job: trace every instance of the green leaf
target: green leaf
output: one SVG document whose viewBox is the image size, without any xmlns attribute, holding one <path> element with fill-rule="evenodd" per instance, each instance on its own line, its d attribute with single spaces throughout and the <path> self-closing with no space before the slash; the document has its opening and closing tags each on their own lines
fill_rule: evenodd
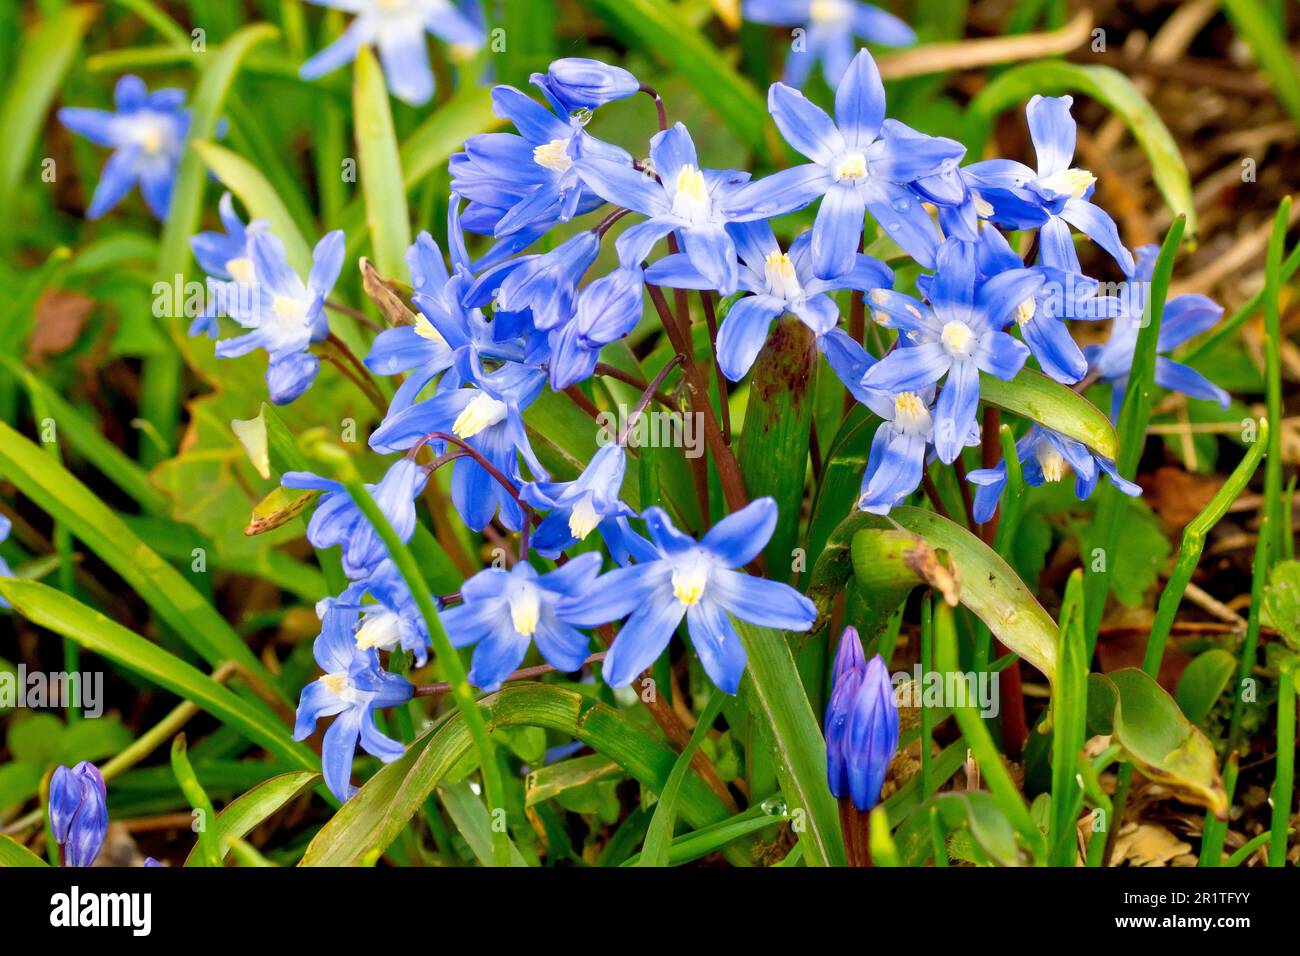
<svg viewBox="0 0 1300 956">
<path fill-rule="evenodd" d="M 990 404 L 1032 420 L 1081 442 L 1103 457 L 1115 459 L 1119 446 L 1114 427 L 1107 416 L 1079 394 L 1035 370 L 1026 368 L 1009 382 L 984 373 L 980 375 L 981 399 Z"/>
<path fill-rule="evenodd" d="M 115 571 L 211 666 L 216 667 L 228 660 L 236 663 L 287 700 L 282 687 L 219 613 L 178 572 L 135 536 L 117 514 L 50 456 L 6 424 L 0 422 L 0 472 L 39 507 L 63 523 Z"/>
<path fill-rule="evenodd" d="M 1236 658 L 1224 649 L 1214 648 L 1200 654 L 1187 665 L 1179 679 L 1175 696 L 1177 704 L 1189 721 L 1198 726 L 1203 725 L 1215 703 L 1223 692 L 1236 668 Z"/>
<path fill-rule="evenodd" d="M 1059 866 L 1072 866 L 1077 855 L 1077 820 L 1080 794 L 1076 768 L 1086 737 L 1087 676 L 1089 667 L 1083 621 L 1082 572 L 1076 569 L 1069 578 L 1061 614 L 1058 649 L 1059 672 L 1052 694 L 1052 755 L 1051 824 L 1049 832 L 1049 864 Z"/>
<path fill-rule="evenodd" d="M 288 803 L 319 782 L 320 774 L 308 771 L 295 771 L 274 776 L 227 804 L 212 824 L 222 859 L 230 851 L 228 837 L 242 838 Z M 198 856 L 199 846 L 195 845 L 185 861 L 186 867 L 199 865 Z"/>
<path fill-rule="evenodd" d="M 1278 22 L 1271 10 L 1258 0 L 1224 0 L 1223 7 L 1235 30 L 1250 47 L 1255 59 L 1268 77 L 1278 100 L 1291 115 L 1293 122 L 1300 124 L 1300 74 L 1283 32 L 1278 29 Z M 1285 7 L 1275 6 L 1279 16 L 1285 17 Z"/>
<path fill-rule="evenodd" d="M 595 783 L 625 776 L 621 766 L 602 754 L 591 754 L 546 765 L 530 772 L 525 782 L 525 806 L 529 807 L 572 791 L 589 787 Z"/>
<path fill-rule="evenodd" d="M 777 524 L 765 550 L 767 578 L 783 582 L 790 581 L 793 550 L 797 541 L 804 486 L 807 471 L 810 430 L 813 415 L 815 378 L 820 360 L 811 330 L 795 317 L 786 317 L 776 324 L 754 367 L 739 451 L 739 463 L 748 497 L 772 496 L 778 507 Z"/>
<path fill-rule="evenodd" d="M 48 867 L 48 863 L 18 843 L 12 838 L 6 835 L 0 834 L 0 867 Z"/>
<path fill-rule="evenodd" d="M 1102 733 L 1112 734 L 1128 759 L 1145 777 L 1166 786 L 1186 802 L 1205 807 L 1221 819 L 1226 819 L 1228 803 L 1212 745 L 1205 735 L 1189 722 L 1172 697 L 1152 678 L 1140 669 L 1126 668 L 1104 675 L 1091 673 L 1088 680 L 1089 720 Z"/>
<path fill-rule="evenodd" d="M 48 713 L 32 713 L 24 718 L 15 720 L 10 724 L 6 737 L 6 745 L 13 759 L 44 768 L 56 763 L 65 726 L 60 719 Z"/>
<path fill-rule="evenodd" d="M 686 23 L 677 4 L 664 0 L 585 0 L 585 4 L 611 25 L 628 44 L 642 49 L 648 55 L 669 65 L 696 90 L 707 91 L 708 102 L 736 136 L 764 157 L 779 155 L 785 151 L 773 135 L 763 94 L 728 64 L 715 45 Z"/>
<path fill-rule="evenodd" d="M 738 619 L 733 622 L 747 653 L 748 664 L 740 692 L 757 726 L 762 743 L 773 753 L 778 782 L 792 811 L 803 810 L 806 828 L 797 835 L 809 866 L 844 866 L 845 858 L 837 805 L 827 786 L 825 742 L 818 721 L 809 703 L 785 633 L 754 626 Z"/>
<path fill-rule="evenodd" d="M 984 854 L 988 861 L 1004 867 L 1024 866 L 1026 859 L 1016 840 L 1016 832 L 992 794 L 980 791 L 963 793 L 949 793 L 936 796 L 917 812 L 924 815 L 929 807 L 934 807 L 947 832 L 962 831 L 969 833 L 974 845 Z"/>
<path fill-rule="evenodd" d="M 439 796 L 453 823 L 469 845 L 476 858 L 486 867 L 493 864 L 492 838 L 493 830 L 491 817 L 482 801 L 473 791 L 467 781 L 462 780 L 439 788 Z M 510 866 L 526 866 L 527 862 L 514 843 L 509 842 Z"/>
<path fill-rule="evenodd" d="M 1004 645 L 1042 672 L 1051 681 L 1056 681 L 1057 625 L 1006 562 L 971 532 L 933 512 L 913 507 L 896 507 L 887 518 L 859 512 L 847 518 L 833 534 L 815 568 L 809 596 L 817 603 L 825 624 L 830 602 L 849 576 L 853 535 L 865 529 L 884 531 L 899 527 L 923 540 L 932 551 L 943 551 L 958 573 L 960 603 L 975 613 Z M 911 584 L 919 584 L 922 578 L 916 577 Z"/>
<path fill-rule="evenodd" d="M 287 208 L 259 170 L 241 156 L 211 141 L 198 140 L 191 144 L 195 152 L 223 185 L 238 197 L 247 210 L 249 218 L 267 221 L 270 231 L 284 244 L 287 262 L 302 276 L 310 269 L 311 257 L 310 248 Z"/>
<path fill-rule="evenodd" d="M 704 707 L 687 745 L 678 756 L 668 780 L 659 796 L 646 836 L 639 865 L 660 867 L 668 864 L 677 811 L 677 802 L 681 787 L 689 772 L 692 759 L 720 712 L 726 696 L 723 691 L 715 689 Z"/>
<path fill-rule="evenodd" d="M 393 842 L 434 789 L 472 749 L 471 735 L 459 712 L 449 712 L 408 747 L 406 755 L 380 769 L 332 818 L 310 843 L 301 865 L 314 866 L 358 865 L 376 858 Z M 490 729 L 522 725 L 542 727 L 578 739 L 613 761 L 647 787 L 661 793 L 674 764 L 677 754 L 631 724 L 617 710 L 567 689 L 545 684 L 514 683 L 478 702 Z M 683 783 L 679 808 L 683 819 L 696 828 L 723 821 L 729 815 L 721 801 L 696 774 L 690 774 Z"/>
<path fill-rule="evenodd" d="M 668 848 L 667 856 L 662 865 L 676 867 L 723 849 L 734 840 L 769 827 L 778 822 L 790 819 L 784 804 L 779 798 L 770 798 L 761 804 L 741 812 L 722 822 L 697 829 L 676 838 Z M 644 852 L 632 856 L 622 862 L 621 866 L 646 866 Z M 805 845 L 800 842 L 791 853 L 802 852 L 799 848 Z"/>
<path fill-rule="evenodd" d="M 75 641 L 81 648 L 98 654 L 188 700 L 280 759 L 306 770 L 319 770 L 319 759 L 304 746 L 291 740 L 288 728 L 259 703 L 243 699 L 207 675 L 136 634 L 55 589 L 36 582 L 0 578 L 0 592 L 28 621 Z"/>
<path fill-rule="evenodd" d="M 388 91 L 379 63 L 368 47 L 363 46 L 358 52 L 354 70 L 353 106 L 359 170 L 372 246 L 377 267 L 386 277 L 403 282 L 410 281 L 404 255 L 411 244 L 410 225 L 398 148 L 389 105 Z"/>
<path fill-rule="evenodd" d="M 190 128 L 191 145 L 213 138 L 226 96 L 247 53 L 258 44 L 278 36 L 278 29 L 269 23 L 254 23 L 240 29 L 215 51 L 204 58 L 207 64 L 190 105 Z M 175 274 L 183 274 L 191 256 L 189 239 L 198 231 L 205 183 L 205 170 L 197 149 L 187 149 L 183 155 L 177 173 L 169 212 L 160 244 L 159 276 L 168 282 Z"/>
<path fill-rule="evenodd" d="M 199 855 L 199 865 L 209 867 L 220 867 L 222 863 L 221 844 L 215 824 L 216 813 L 209 797 L 196 777 L 186 752 L 186 736 L 182 733 L 174 736 L 170 753 L 171 767 L 179 787 L 192 809 L 198 813 L 200 822 L 196 849 Z"/>
<path fill-rule="evenodd" d="M 404 190 L 408 193 L 434 170 L 443 168 L 452 154 L 460 149 L 469 136 L 499 127 L 504 122 L 493 113 L 489 89 L 483 86 L 467 85 L 425 119 L 400 147 L 399 156 Z M 366 212 L 364 198 L 357 198 L 343 212 L 342 225 L 347 235 L 347 253 L 350 260 L 361 249 L 365 236 Z"/>
<path fill-rule="evenodd" d="M 1110 580 L 1110 589 L 1119 603 L 1132 609 L 1143 605 L 1148 591 L 1156 584 L 1167 565 L 1171 548 L 1169 538 L 1158 516 L 1141 501 L 1130 502 L 1125 519 L 1119 526 L 1114 548 L 1110 552 L 1115 567 Z M 1089 549 L 1103 547 L 1102 542 L 1088 539 Z"/>
<path fill-rule="evenodd" d="M 1196 215 L 1189 174 L 1176 141 L 1158 114 L 1133 83 L 1119 71 L 1108 66 L 1082 65 L 1055 59 L 1026 64 L 1010 69 L 985 86 L 971 102 L 968 114 L 970 126 L 967 142 L 969 155 L 980 156 L 997 115 L 1035 95 L 1057 95 L 1074 92 L 1085 94 L 1099 101 L 1123 120 L 1149 159 L 1155 183 L 1174 215 L 1186 215 L 1189 233 L 1196 235 Z"/>
<path fill-rule="evenodd" d="M 1271 570 L 1264 591 L 1261 609 L 1261 622 L 1265 625 L 1276 629 L 1293 650 L 1300 651 L 1300 561 L 1279 561 Z"/>
<path fill-rule="evenodd" d="M 5 144 L 0 156 L 0 222 L 14 223 L 12 205 L 16 190 L 46 119 L 51 103 L 97 9 L 90 5 L 68 7 L 50 14 L 25 31 L 16 59 L 5 79 L 6 94 L 0 106 L 0 142 Z"/>
</svg>

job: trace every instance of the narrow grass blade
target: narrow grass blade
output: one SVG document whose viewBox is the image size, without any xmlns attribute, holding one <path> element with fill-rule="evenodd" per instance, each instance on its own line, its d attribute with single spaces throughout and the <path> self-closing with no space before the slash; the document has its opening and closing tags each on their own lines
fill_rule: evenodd
<svg viewBox="0 0 1300 956">
<path fill-rule="evenodd" d="M 410 281 L 404 255 L 411 244 L 411 234 L 397 142 L 390 110 L 387 86 L 377 59 L 368 47 L 363 46 L 356 57 L 353 102 L 359 171 L 375 262 L 381 274 L 402 282 Z"/>
<path fill-rule="evenodd" d="M 199 857 L 199 865 L 207 867 L 221 867 L 222 861 L 221 842 L 216 824 L 217 816 L 210 798 L 198 780 L 187 755 L 186 736 L 182 733 L 174 737 L 170 753 L 171 766 L 178 785 L 196 815 L 198 838 L 196 847 Z"/>
<path fill-rule="evenodd" d="M 1060 617 L 1060 635 L 1058 655 L 1058 679 L 1053 687 L 1052 704 L 1052 814 L 1049 835 L 1049 864 L 1055 866 L 1074 866 L 1076 854 L 1076 825 L 1079 792 L 1076 767 L 1086 736 L 1087 675 L 1089 667 L 1083 624 L 1083 603 L 1082 572 L 1076 569 L 1069 578 Z"/>
<path fill-rule="evenodd" d="M 1284 867 L 1287 861 L 1289 823 L 1292 815 L 1295 779 L 1296 722 L 1297 692 L 1297 660 L 1288 654 L 1282 658 L 1279 668 L 1276 732 L 1277 754 L 1275 768 L 1275 779 L 1271 793 L 1272 813 L 1270 831 L 1272 837 L 1269 850 L 1269 867 Z"/>
<path fill-rule="evenodd" d="M 676 804 L 682 783 L 690 771 L 690 765 L 695 753 L 703 742 L 722 708 L 726 695 L 722 691 L 715 689 L 706 704 L 686 747 L 682 750 L 659 797 L 647 833 L 638 865 L 660 867 L 668 865 L 677 812 Z"/>
<path fill-rule="evenodd" d="M 227 839 L 242 838 L 280 809 L 320 781 L 320 774 L 308 771 L 294 771 L 272 777 L 228 804 L 217 816 L 212 826 L 218 837 L 222 858 L 230 851 Z M 197 844 L 184 862 L 186 867 L 199 865 Z"/>
</svg>

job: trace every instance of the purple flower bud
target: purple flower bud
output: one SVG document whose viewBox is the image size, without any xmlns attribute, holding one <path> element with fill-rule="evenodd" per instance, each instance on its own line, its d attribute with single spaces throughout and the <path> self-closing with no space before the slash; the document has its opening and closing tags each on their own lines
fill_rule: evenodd
<svg viewBox="0 0 1300 956">
<path fill-rule="evenodd" d="M 862 649 L 855 630 L 849 627 L 842 637 L 835 664 L 833 688 L 825 723 L 829 789 L 836 798 L 850 797 L 857 810 L 865 812 L 877 805 L 888 768 L 898 748 L 900 719 L 885 661 L 878 654 L 864 664 Z"/>
<path fill-rule="evenodd" d="M 581 109 L 594 109 L 609 102 L 629 97 L 639 91 L 640 84 L 636 77 L 627 70 L 587 58 L 563 58 L 552 62 L 546 74 L 534 74 L 529 78 L 533 84 L 539 87 L 557 109 L 566 113 Z"/>
<path fill-rule="evenodd" d="M 105 782 L 99 770 L 91 763 L 83 760 L 71 769 L 61 766 L 56 769 L 51 780 L 49 796 L 49 816 L 52 831 L 63 852 L 64 866 L 88 867 L 93 864 L 105 840 L 108 824 Z"/>
</svg>

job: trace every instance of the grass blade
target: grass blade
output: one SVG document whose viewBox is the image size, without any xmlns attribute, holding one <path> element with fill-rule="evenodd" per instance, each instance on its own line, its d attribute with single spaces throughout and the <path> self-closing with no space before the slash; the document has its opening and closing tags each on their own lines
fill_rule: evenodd
<svg viewBox="0 0 1300 956">
<path fill-rule="evenodd" d="M 410 281 L 404 256 L 411 243 L 411 234 L 399 155 L 388 99 L 388 90 L 378 62 L 368 47 L 362 47 L 356 59 L 353 98 L 355 128 L 359 170 L 372 246 L 377 267 L 384 276 L 404 283 Z"/>
<path fill-rule="evenodd" d="M 726 694 L 719 690 L 715 689 L 706 704 L 687 745 L 681 752 L 659 797 L 646 836 L 640 859 L 637 865 L 659 867 L 670 865 L 670 854 L 677 811 L 676 806 L 682 783 L 690 771 L 691 760 L 708 733 L 721 710 Z"/>
<path fill-rule="evenodd" d="M 308 771 L 295 771 L 272 777 L 228 804 L 215 819 L 214 826 L 222 858 L 229 852 L 228 838 L 242 838 L 281 808 L 320 781 L 320 774 Z M 198 865 L 198 845 L 189 855 L 184 865 L 188 867 Z"/>
</svg>

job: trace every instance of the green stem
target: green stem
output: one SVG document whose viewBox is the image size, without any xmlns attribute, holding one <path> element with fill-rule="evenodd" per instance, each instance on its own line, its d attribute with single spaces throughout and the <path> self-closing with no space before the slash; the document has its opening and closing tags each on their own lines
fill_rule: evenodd
<svg viewBox="0 0 1300 956">
<path fill-rule="evenodd" d="M 478 753 L 487 802 L 490 809 L 504 808 L 504 794 L 500 770 L 482 713 L 473 694 L 464 665 L 443 628 L 419 568 L 410 552 L 401 541 L 387 518 L 357 477 L 349 477 L 344 483 L 353 500 L 379 536 L 419 607 L 440 665 L 451 687 L 451 695 L 466 724 Z M 510 866 L 509 835 L 503 829 L 492 826 L 493 862 L 495 866 Z"/>
<path fill-rule="evenodd" d="M 1283 867 L 1286 862 L 1288 832 L 1293 800 L 1296 738 L 1296 660 L 1288 657 L 1280 662 L 1276 740 L 1277 750 L 1275 777 L 1272 793 L 1271 843 L 1269 849 L 1269 867 Z"/>
<path fill-rule="evenodd" d="M 1285 544 L 1281 537 L 1285 527 L 1281 516 L 1282 496 L 1282 479 L 1281 424 L 1283 415 L 1282 400 L 1280 345 L 1282 340 L 1280 322 L 1281 261 L 1292 201 L 1289 195 L 1280 203 L 1267 247 L 1264 298 L 1264 337 L 1267 413 L 1270 430 L 1268 437 L 1268 459 L 1265 465 L 1265 507 L 1270 517 L 1271 531 L 1271 562 L 1284 552 Z"/>
</svg>

